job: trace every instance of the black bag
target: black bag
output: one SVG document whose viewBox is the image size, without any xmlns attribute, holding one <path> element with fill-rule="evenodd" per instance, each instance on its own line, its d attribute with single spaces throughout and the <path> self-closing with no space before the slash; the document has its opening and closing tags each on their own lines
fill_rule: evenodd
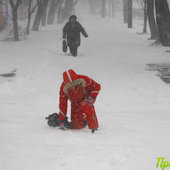
<svg viewBox="0 0 170 170">
<path fill-rule="evenodd" d="M 58 119 L 59 117 L 60 116 L 56 113 L 54 113 L 45 118 L 47 119 L 47 123 L 48 125 L 53 127 L 60 126 L 60 123 Z"/>
<path fill-rule="evenodd" d="M 62 46 L 64 54 L 65 53 L 67 52 L 67 44 L 66 40 L 63 40 Z"/>
<path fill-rule="evenodd" d="M 51 127 L 55 127 L 60 126 L 61 121 L 58 120 L 59 116 L 59 114 L 58 113 L 54 113 L 52 114 L 47 117 L 46 116 L 47 124 Z M 71 122 L 68 121 L 68 117 L 66 117 L 66 119 L 64 121 L 64 126 L 69 129 L 72 129 L 72 125 Z"/>
</svg>

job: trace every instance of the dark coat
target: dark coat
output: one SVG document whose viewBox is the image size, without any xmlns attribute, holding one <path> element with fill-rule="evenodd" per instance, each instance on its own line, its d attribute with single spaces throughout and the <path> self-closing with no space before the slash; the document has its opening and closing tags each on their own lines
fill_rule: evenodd
<svg viewBox="0 0 170 170">
<path fill-rule="evenodd" d="M 84 37 L 88 37 L 88 36 L 85 30 L 80 23 L 76 21 L 75 23 L 71 23 L 69 20 L 65 25 L 63 29 L 63 39 L 67 38 L 67 45 L 72 48 L 77 47 L 81 46 L 80 45 L 81 40 L 80 36 L 80 32 L 82 33 Z"/>
</svg>

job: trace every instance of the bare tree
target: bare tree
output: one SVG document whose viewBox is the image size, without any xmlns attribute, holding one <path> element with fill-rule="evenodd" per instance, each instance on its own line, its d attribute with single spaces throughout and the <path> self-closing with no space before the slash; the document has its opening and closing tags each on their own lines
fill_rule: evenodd
<svg viewBox="0 0 170 170">
<path fill-rule="evenodd" d="M 58 0 L 58 4 L 57 11 L 58 9 L 57 14 L 57 21 L 58 23 L 62 23 L 63 21 L 63 16 L 62 18 L 63 12 L 62 14 L 63 8 L 62 8 L 64 1 L 62 0 Z"/>
<path fill-rule="evenodd" d="M 115 0 L 109 0 L 108 3 L 109 12 L 109 16 L 112 17 L 114 16 L 114 10 L 115 6 L 114 8 L 115 4 Z"/>
<path fill-rule="evenodd" d="M 62 21 L 66 20 L 72 13 L 74 10 L 75 5 L 78 3 L 78 0 L 65 0 L 65 2 L 64 6 L 62 10 Z"/>
<path fill-rule="evenodd" d="M 147 0 L 147 9 L 148 21 L 151 33 L 151 38 L 149 39 L 153 39 L 158 40 L 159 39 L 157 26 L 154 13 L 154 0 Z"/>
<path fill-rule="evenodd" d="M 124 19 L 124 23 L 128 23 L 128 0 L 123 0 L 123 13 Z"/>
<path fill-rule="evenodd" d="M 62 17 L 62 13 L 63 9 L 62 6 L 64 3 L 64 1 L 62 0 L 52 0 L 51 3 L 50 8 L 48 14 L 47 24 L 52 25 L 54 22 L 55 17 L 56 13 L 58 17 L 57 19 L 58 23 L 62 23 L 62 19 L 63 21 Z"/>
<path fill-rule="evenodd" d="M 143 0 L 144 2 L 144 20 L 143 33 L 147 33 L 147 2 L 146 1 L 148 0 Z"/>
<path fill-rule="evenodd" d="M 167 0 L 155 0 L 156 15 L 157 27 L 158 25 L 159 38 L 161 42 L 163 45 L 164 46 L 170 46 L 170 13 L 168 4 Z"/>
<path fill-rule="evenodd" d="M 35 18 L 32 30 L 34 31 L 38 31 L 39 29 L 40 23 L 41 23 L 44 16 L 45 14 L 46 16 L 46 11 L 49 0 L 37 0 L 39 4 L 38 7 L 37 13 Z"/>
<path fill-rule="evenodd" d="M 2 29 L 3 25 L 3 20 L 2 7 L 2 0 L 0 0 L 0 31 Z"/>
<path fill-rule="evenodd" d="M 106 14 L 106 0 L 102 0 L 102 4 L 101 17 L 104 18 Z"/>
<path fill-rule="evenodd" d="M 28 11 L 28 18 L 26 30 L 26 34 L 29 35 L 30 31 L 30 26 L 32 15 L 33 14 L 35 10 L 38 6 L 40 4 L 38 0 L 37 2 L 32 8 L 32 4 L 33 0 L 29 0 Z"/>
<path fill-rule="evenodd" d="M 50 8 L 48 13 L 47 24 L 52 25 L 54 22 L 55 15 L 57 7 L 59 0 L 52 0 L 51 3 Z"/>
<path fill-rule="evenodd" d="M 43 9 L 44 7 L 43 12 L 44 10 L 42 18 L 41 23 L 42 26 L 46 26 L 47 14 L 47 9 L 49 0 L 46 0 L 46 1 L 43 7 Z"/>
<path fill-rule="evenodd" d="M 132 0 L 128 0 L 128 28 L 132 28 Z"/>
<path fill-rule="evenodd" d="M 14 39 L 15 41 L 19 41 L 19 37 L 18 24 L 18 14 L 17 13 L 19 5 L 22 3 L 22 0 L 17 0 L 15 4 L 13 0 L 9 0 L 12 10 L 13 19 L 13 23 L 14 35 Z"/>
<path fill-rule="evenodd" d="M 143 32 L 141 33 L 147 33 L 147 22 L 148 18 L 147 13 L 147 0 L 137 0 L 137 4 L 138 3 L 141 8 L 142 6 L 143 12 L 143 14 L 144 18 L 143 16 L 144 21 L 143 28 Z"/>
<path fill-rule="evenodd" d="M 6 28 L 4 27 L 8 24 L 9 16 L 9 8 L 8 4 L 9 6 L 9 1 L 4 0 L 0 0 L 0 30 Z"/>
</svg>

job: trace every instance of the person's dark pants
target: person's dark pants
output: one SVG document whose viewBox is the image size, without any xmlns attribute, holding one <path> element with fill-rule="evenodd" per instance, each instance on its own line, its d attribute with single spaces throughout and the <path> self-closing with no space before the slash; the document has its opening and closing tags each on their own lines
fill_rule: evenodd
<svg viewBox="0 0 170 170">
<path fill-rule="evenodd" d="M 70 47 L 70 52 L 74 57 L 77 56 L 77 51 L 78 47 Z"/>
</svg>

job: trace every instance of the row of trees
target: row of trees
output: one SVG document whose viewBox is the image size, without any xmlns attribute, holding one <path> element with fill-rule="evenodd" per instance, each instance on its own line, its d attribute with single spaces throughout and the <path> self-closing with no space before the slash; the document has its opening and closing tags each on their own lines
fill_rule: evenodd
<svg viewBox="0 0 170 170">
<path fill-rule="evenodd" d="M 167 0 L 138 0 L 139 2 L 143 4 L 144 14 L 144 27 L 143 32 L 146 32 L 146 27 L 147 21 L 148 19 L 149 27 L 151 32 L 151 36 L 150 39 L 154 39 L 157 41 L 155 42 L 160 42 L 165 46 L 170 46 L 170 14 L 168 2 Z M 128 23 L 128 27 L 131 28 L 132 26 L 132 0 L 123 0 L 124 18 L 124 22 L 127 23 Z"/>
<path fill-rule="evenodd" d="M 120 2 L 120 0 L 88 0 L 89 7 L 91 15 L 92 14 L 97 14 L 101 15 L 102 18 L 107 17 L 105 16 L 114 17 L 117 4 L 121 3 Z"/>
<path fill-rule="evenodd" d="M 33 31 L 38 31 L 41 25 L 42 26 L 46 26 L 46 24 L 51 25 L 57 20 L 57 23 L 61 23 L 67 19 L 73 13 L 75 5 L 80 1 L 83 3 L 85 2 L 88 6 L 91 14 L 96 14 L 98 9 L 101 16 L 102 17 L 108 16 L 112 17 L 114 16 L 115 8 L 115 6 L 119 0 L 26 0 L 28 1 L 22 0 L 0 0 L 0 29 L 3 28 L 12 18 L 13 24 L 14 40 L 17 41 L 21 38 L 19 37 L 18 22 L 18 18 L 27 21 L 25 32 L 28 36 L 30 33 L 30 27 L 31 27 Z"/>
<path fill-rule="evenodd" d="M 149 23 L 149 27 L 150 29 L 151 35 L 150 39 L 156 40 L 156 42 L 160 42 L 165 46 L 170 46 L 170 15 L 168 1 L 170 2 L 170 0 L 122 0 L 123 5 L 124 23 L 127 23 L 128 28 L 132 28 L 133 24 L 132 22 L 133 16 L 133 3 L 136 1 L 143 9 L 144 22 L 143 33 L 147 33 L 147 23 Z M 90 10 L 92 14 L 96 13 L 97 9 L 101 10 L 100 11 L 101 16 L 104 17 L 107 15 L 112 16 L 114 16 L 115 11 L 115 7 L 118 3 L 120 1 L 114 0 L 89 0 L 90 8 Z"/>
<path fill-rule="evenodd" d="M 29 34 L 31 25 L 32 23 L 32 30 L 38 32 L 40 25 L 46 26 L 46 24 L 50 25 L 54 23 L 56 17 L 58 23 L 61 23 L 71 15 L 74 10 L 75 6 L 79 0 L 26 0 L 28 1 L 22 0 L 0 0 L 0 28 L 1 30 L 8 21 L 11 16 L 13 23 L 14 40 L 17 41 L 19 40 L 18 21 L 18 13 L 27 21 L 26 30 L 26 34 Z M 156 39 L 154 40 L 159 41 L 165 46 L 170 46 L 170 15 L 168 3 L 169 0 L 122 0 L 123 5 L 124 17 L 124 22 L 128 24 L 128 28 L 132 28 L 132 6 L 133 1 L 138 1 L 142 6 L 144 10 L 144 25 L 143 32 L 146 32 L 147 23 L 148 21 L 151 33 L 151 39 Z M 108 16 L 113 17 L 115 12 L 116 6 L 121 1 L 117 0 L 87 0 L 91 15 L 92 14 L 99 13 L 103 17 Z M 84 4 L 85 0 L 80 1 Z M 31 21 L 33 17 L 35 21 Z"/>
<path fill-rule="evenodd" d="M 46 26 L 46 24 L 50 24 L 49 25 L 53 24 L 55 20 L 55 16 L 57 16 L 57 22 L 60 23 L 62 22 L 69 17 L 74 10 L 75 5 L 77 4 L 78 0 L 26 0 L 28 1 L 20 0 L 0 0 L 0 28 L 3 28 L 7 22 L 8 19 L 7 16 L 11 16 L 13 23 L 14 40 L 19 42 L 20 36 L 19 38 L 18 19 L 18 13 L 22 12 L 21 13 L 22 17 L 27 21 L 26 30 L 26 34 L 29 34 L 31 25 L 32 16 L 34 16 L 34 22 L 33 20 L 32 30 L 34 31 L 38 31 L 40 26 Z"/>
</svg>

